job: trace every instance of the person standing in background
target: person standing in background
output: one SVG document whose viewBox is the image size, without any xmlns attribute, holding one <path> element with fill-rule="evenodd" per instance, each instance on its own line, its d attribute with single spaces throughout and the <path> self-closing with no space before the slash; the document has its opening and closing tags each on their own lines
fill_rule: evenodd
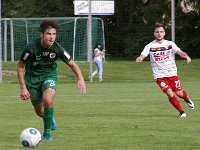
<svg viewBox="0 0 200 150">
<path fill-rule="evenodd" d="M 99 76 L 99 82 L 102 82 L 103 80 L 103 59 L 105 54 L 105 50 L 102 50 L 102 46 L 101 43 L 98 42 L 98 44 L 97 42 L 94 50 L 94 61 L 96 68 L 96 70 L 92 73 L 91 78 L 93 78 L 97 73 Z"/>
</svg>

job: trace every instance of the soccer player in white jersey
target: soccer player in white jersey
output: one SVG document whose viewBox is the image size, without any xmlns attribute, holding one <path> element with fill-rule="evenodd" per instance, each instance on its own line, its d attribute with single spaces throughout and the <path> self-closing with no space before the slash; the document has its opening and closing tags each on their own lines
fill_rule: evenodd
<svg viewBox="0 0 200 150">
<path fill-rule="evenodd" d="M 143 61 L 149 54 L 150 58 L 150 61 L 153 73 L 154 78 L 156 82 L 164 93 L 168 96 L 170 103 L 179 111 L 180 115 L 180 117 L 186 117 L 186 113 L 183 110 L 178 100 L 175 95 L 175 94 L 186 102 L 191 109 L 194 109 L 194 104 L 185 91 L 182 90 L 182 87 L 181 82 L 177 74 L 177 69 L 175 61 L 175 54 L 176 54 L 183 58 L 189 63 L 191 62 L 191 58 L 177 46 L 174 42 L 170 41 L 164 39 L 165 33 L 165 29 L 163 24 L 156 24 L 154 30 L 154 32 L 155 40 L 146 45 L 142 52 L 140 56 L 136 58 L 136 62 L 139 63 Z"/>
</svg>

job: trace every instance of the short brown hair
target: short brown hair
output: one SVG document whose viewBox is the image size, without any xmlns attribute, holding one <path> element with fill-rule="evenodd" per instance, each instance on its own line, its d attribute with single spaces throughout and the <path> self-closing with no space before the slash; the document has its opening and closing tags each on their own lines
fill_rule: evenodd
<svg viewBox="0 0 200 150">
<path fill-rule="evenodd" d="M 154 28 L 154 29 L 158 28 L 163 27 L 164 31 L 165 29 L 165 28 L 164 24 L 160 23 L 156 23 L 155 27 Z"/>
<path fill-rule="evenodd" d="M 44 33 L 46 29 L 51 28 L 57 29 L 56 30 L 57 32 L 58 28 L 58 25 L 56 21 L 52 20 L 43 20 L 40 25 L 40 30 L 43 34 Z"/>
</svg>

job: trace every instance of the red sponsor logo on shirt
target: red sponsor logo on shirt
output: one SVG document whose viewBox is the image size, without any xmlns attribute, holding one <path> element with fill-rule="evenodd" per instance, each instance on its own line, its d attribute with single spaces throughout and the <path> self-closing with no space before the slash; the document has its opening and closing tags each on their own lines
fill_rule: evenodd
<svg viewBox="0 0 200 150">
<path fill-rule="evenodd" d="M 169 59 L 169 55 L 165 55 L 167 56 L 156 56 L 154 57 L 155 61 L 168 61 Z"/>
</svg>

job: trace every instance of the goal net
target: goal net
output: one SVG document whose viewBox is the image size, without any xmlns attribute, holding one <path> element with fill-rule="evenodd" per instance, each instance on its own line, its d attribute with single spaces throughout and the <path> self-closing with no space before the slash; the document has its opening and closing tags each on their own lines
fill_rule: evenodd
<svg viewBox="0 0 200 150">
<path fill-rule="evenodd" d="M 2 52 L 3 50 L 2 57 L 2 61 L 9 61 L 13 62 L 19 60 L 20 55 L 24 48 L 27 43 L 32 40 L 38 38 L 40 34 L 39 27 L 41 20 L 48 19 L 52 19 L 58 21 L 59 29 L 57 33 L 57 37 L 56 41 L 58 41 L 72 56 L 74 61 L 87 61 L 88 53 L 87 43 L 88 37 L 87 39 L 88 33 L 88 17 L 63 17 L 61 18 L 8 18 L 2 19 Z M 101 41 L 105 47 L 104 32 L 104 27 L 103 20 L 99 18 L 92 18 L 92 44 L 94 48 L 96 42 Z"/>
</svg>

